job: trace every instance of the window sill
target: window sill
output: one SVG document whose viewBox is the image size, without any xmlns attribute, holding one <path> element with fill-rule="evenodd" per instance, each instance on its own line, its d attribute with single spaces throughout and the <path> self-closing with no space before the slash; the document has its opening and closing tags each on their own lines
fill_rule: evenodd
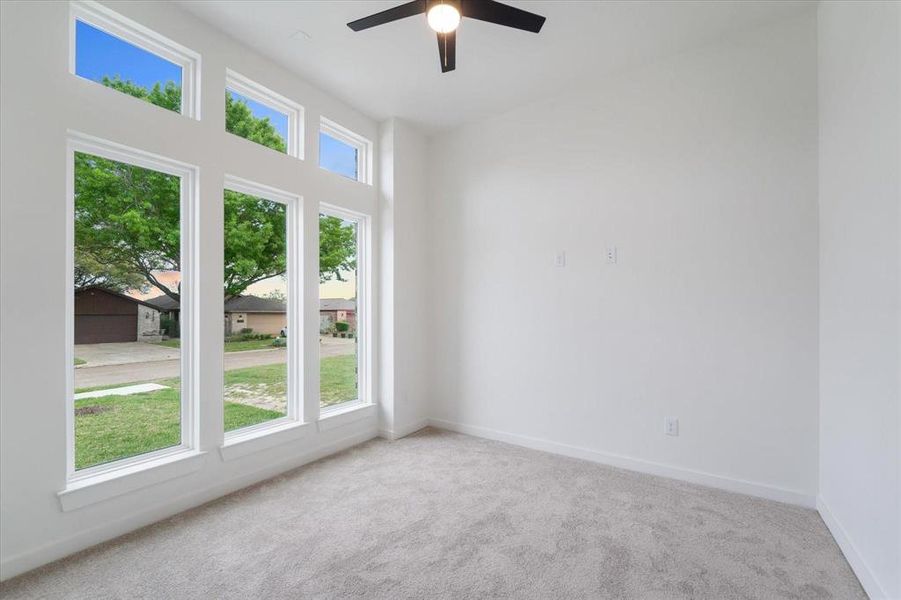
<svg viewBox="0 0 901 600">
<path fill-rule="evenodd" d="M 58 498 L 63 512 L 71 511 L 143 488 L 198 471 L 204 464 L 206 452 L 189 450 L 179 452 L 150 461 L 137 463 L 126 467 L 87 477 L 70 481 L 65 489 L 57 493 Z"/>
<path fill-rule="evenodd" d="M 376 406 L 373 404 L 363 404 L 358 402 L 354 402 L 347 405 L 332 409 L 322 414 L 317 422 L 318 432 L 327 431 L 360 420 L 376 416 Z"/>
<path fill-rule="evenodd" d="M 245 433 L 239 433 L 227 436 L 224 444 L 218 448 L 223 461 L 228 461 L 299 439 L 305 436 L 309 430 L 308 424 L 294 421 L 253 430 Z"/>
</svg>

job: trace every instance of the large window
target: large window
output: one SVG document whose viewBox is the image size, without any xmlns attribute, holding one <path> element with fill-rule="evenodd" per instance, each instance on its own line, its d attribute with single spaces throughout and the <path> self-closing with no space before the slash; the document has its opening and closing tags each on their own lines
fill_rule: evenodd
<svg viewBox="0 0 901 600">
<path fill-rule="evenodd" d="M 154 32 L 95 3 L 75 2 L 72 6 L 73 15 L 72 30 L 74 51 L 71 57 L 70 69 L 76 75 L 169 110 L 199 118 L 196 102 L 195 82 L 200 60 L 199 55 Z"/>
<path fill-rule="evenodd" d="M 226 131 L 275 150 L 302 159 L 302 130 L 303 108 L 294 102 L 234 72 L 228 70 L 226 82 Z"/>
<path fill-rule="evenodd" d="M 365 365 L 362 360 L 361 344 L 365 342 L 365 301 L 363 272 L 361 268 L 363 262 L 362 221 L 354 216 L 332 208 L 320 214 L 320 284 L 319 329 L 320 345 L 320 407 L 325 410 L 352 402 L 365 400 L 361 397 L 361 381 Z"/>
<path fill-rule="evenodd" d="M 304 235 L 316 236 L 316 223 L 305 222 L 299 179 L 278 179 L 291 193 L 230 175 L 215 179 L 221 160 L 202 179 L 196 166 L 68 129 L 66 356 L 67 488 L 59 498 L 76 507 L 80 493 L 150 468 L 177 473 L 200 466 L 198 445 L 203 435 L 207 446 L 218 443 L 224 460 L 295 439 L 309 429 L 301 425 L 321 415 L 335 415 L 371 401 L 371 291 L 368 282 L 370 216 L 333 205 L 319 205 L 319 395 L 303 386 L 316 380 L 316 353 L 303 355 L 315 342 L 316 308 L 306 302 L 316 267 L 315 248 L 303 243 Z M 190 142 L 155 151 L 176 154 L 196 164 L 211 157 L 205 147 L 225 140 L 225 149 L 257 158 L 233 167 L 243 173 L 267 178 L 286 158 L 162 112 L 122 97 L 121 93 L 198 120 L 200 56 L 93 1 L 71 1 L 70 67 L 79 102 L 107 112 L 126 143 L 141 148 L 142 119 L 132 118 L 147 111 L 147 119 L 167 119 Z M 224 124 L 227 132 L 291 157 L 303 158 L 303 106 L 227 68 L 225 86 Z M 358 182 L 372 183 L 372 142 L 323 117 L 320 121 L 320 166 Z M 359 207 L 375 202 L 375 193 L 335 181 Z M 223 206 L 200 206 L 201 185 L 214 186 Z M 222 366 L 207 352 L 223 343 Z M 222 256 L 209 247 L 211 240 L 221 243 Z M 339 416 L 321 427 L 336 426 L 347 419 Z M 216 336 L 199 338 L 202 311 L 204 331 Z M 198 293 L 199 274 L 204 278 L 203 294 Z M 346 417 L 371 416 L 371 409 Z"/>
<path fill-rule="evenodd" d="M 320 124 L 319 147 L 319 166 L 324 169 L 363 183 L 371 183 L 371 142 L 330 120 L 323 117 Z"/>
<path fill-rule="evenodd" d="M 189 429 L 192 415 L 186 369 L 190 355 L 184 348 L 185 339 L 191 337 L 190 284 L 187 280 L 192 253 L 185 241 L 190 235 L 194 172 L 191 168 L 155 157 L 79 138 L 71 141 L 72 246 L 71 347 L 71 420 L 70 471 L 95 470 L 106 464 L 191 445 Z"/>
<path fill-rule="evenodd" d="M 224 195 L 224 350 L 224 420 L 226 433 L 258 426 L 286 417 L 297 420 L 301 414 L 298 380 L 300 347 L 296 311 L 299 276 L 297 272 L 297 198 L 230 177 Z"/>
</svg>

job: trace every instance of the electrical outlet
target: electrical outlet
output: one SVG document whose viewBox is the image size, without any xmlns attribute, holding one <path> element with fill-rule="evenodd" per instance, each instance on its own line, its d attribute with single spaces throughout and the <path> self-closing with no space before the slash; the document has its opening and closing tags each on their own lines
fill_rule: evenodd
<svg viewBox="0 0 901 600">
<path fill-rule="evenodd" d="M 678 418 L 674 417 L 665 417 L 664 430 L 664 434 L 672 436 L 679 436 L 679 423 Z"/>
<path fill-rule="evenodd" d="M 617 264 L 617 250 L 616 246 L 607 246 L 606 253 L 606 260 L 608 264 Z"/>
<path fill-rule="evenodd" d="M 565 251 L 558 251 L 555 257 L 555 266 L 561 268 L 566 266 L 566 255 Z"/>
</svg>

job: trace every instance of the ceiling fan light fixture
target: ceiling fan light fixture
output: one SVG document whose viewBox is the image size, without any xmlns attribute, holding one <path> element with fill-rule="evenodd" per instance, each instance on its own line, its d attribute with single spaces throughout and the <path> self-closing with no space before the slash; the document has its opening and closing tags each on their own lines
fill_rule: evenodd
<svg viewBox="0 0 901 600">
<path fill-rule="evenodd" d="M 440 3 L 430 8 L 427 14 L 427 20 L 429 25 L 434 31 L 444 34 L 452 32 L 456 30 L 461 20 L 461 15 L 457 8 L 450 4 Z"/>
<path fill-rule="evenodd" d="M 357 32 L 403 19 L 426 14 L 428 24 L 436 33 L 442 74 L 456 69 L 456 32 L 462 16 L 472 19 L 538 34 L 547 18 L 494 0 L 410 0 L 404 3 L 346 24 L 351 30 Z"/>
</svg>

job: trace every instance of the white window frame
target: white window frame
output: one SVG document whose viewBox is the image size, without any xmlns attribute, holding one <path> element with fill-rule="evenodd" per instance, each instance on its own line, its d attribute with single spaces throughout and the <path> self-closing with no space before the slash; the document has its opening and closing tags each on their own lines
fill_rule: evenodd
<svg viewBox="0 0 901 600">
<path fill-rule="evenodd" d="M 356 336 L 357 350 L 357 376 L 358 394 L 356 400 L 351 400 L 323 408 L 320 396 L 317 402 L 320 418 L 326 417 L 330 415 L 373 404 L 372 398 L 373 338 L 372 317 L 371 319 L 372 293 L 370 279 L 372 270 L 371 225 L 370 215 L 349 210 L 332 204 L 320 203 L 318 214 L 334 217 L 357 223 L 357 242 L 356 306 L 357 332 Z M 317 332 L 319 323 L 317 310 Z M 319 360 L 323 359 L 320 353 Z"/>
<path fill-rule="evenodd" d="M 302 198 L 297 195 L 231 175 L 226 175 L 223 190 L 229 190 L 285 205 L 286 209 L 286 257 L 287 299 L 286 313 L 287 325 L 287 397 L 286 416 L 223 433 L 225 446 L 303 423 L 303 274 L 303 215 Z M 224 369 L 221 373 L 224 391 Z M 224 396 L 221 410 L 224 410 Z"/>
<path fill-rule="evenodd" d="M 71 74 L 76 76 L 76 22 L 81 21 L 135 46 L 181 67 L 182 71 L 180 114 L 200 121 L 200 78 L 201 58 L 200 54 L 163 36 L 156 32 L 92 0 L 73 0 L 70 4 L 70 28 L 69 69 Z"/>
<path fill-rule="evenodd" d="M 357 150 L 357 181 L 367 184 L 372 186 L 372 149 L 373 145 L 371 141 L 360 135 L 323 116 L 320 120 L 320 132 L 352 147 Z M 321 154 L 318 166 L 324 170 L 334 172 L 321 166 Z"/>
<path fill-rule="evenodd" d="M 288 138 L 286 142 L 286 153 L 290 156 L 300 159 L 304 158 L 303 138 L 304 134 L 304 108 L 296 102 L 230 69 L 226 69 L 226 92 L 232 91 L 248 98 L 286 115 L 288 119 Z"/>
<path fill-rule="evenodd" d="M 199 338 L 198 317 L 199 298 L 195 290 L 198 254 L 198 226 L 199 170 L 196 166 L 70 130 L 67 137 L 67 193 L 66 216 L 67 221 L 66 288 L 66 360 L 67 487 L 84 485 L 92 480 L 105 480 L 118 473 L 125 474 L 171 461 L 175 456 L 197 453 L 199 440 L 198 393 L 199 368 L 197 346 Z M 181 277 L 180 326 L 181 336 L 180 363 L 181 441 L 179 445 L 82 469 L 75 470 L 74 359 L 74 246 L 75 178 L 74 157 L 76 152 L 84 153 L 180 177 L 180 257 Z"/>
</svg>

